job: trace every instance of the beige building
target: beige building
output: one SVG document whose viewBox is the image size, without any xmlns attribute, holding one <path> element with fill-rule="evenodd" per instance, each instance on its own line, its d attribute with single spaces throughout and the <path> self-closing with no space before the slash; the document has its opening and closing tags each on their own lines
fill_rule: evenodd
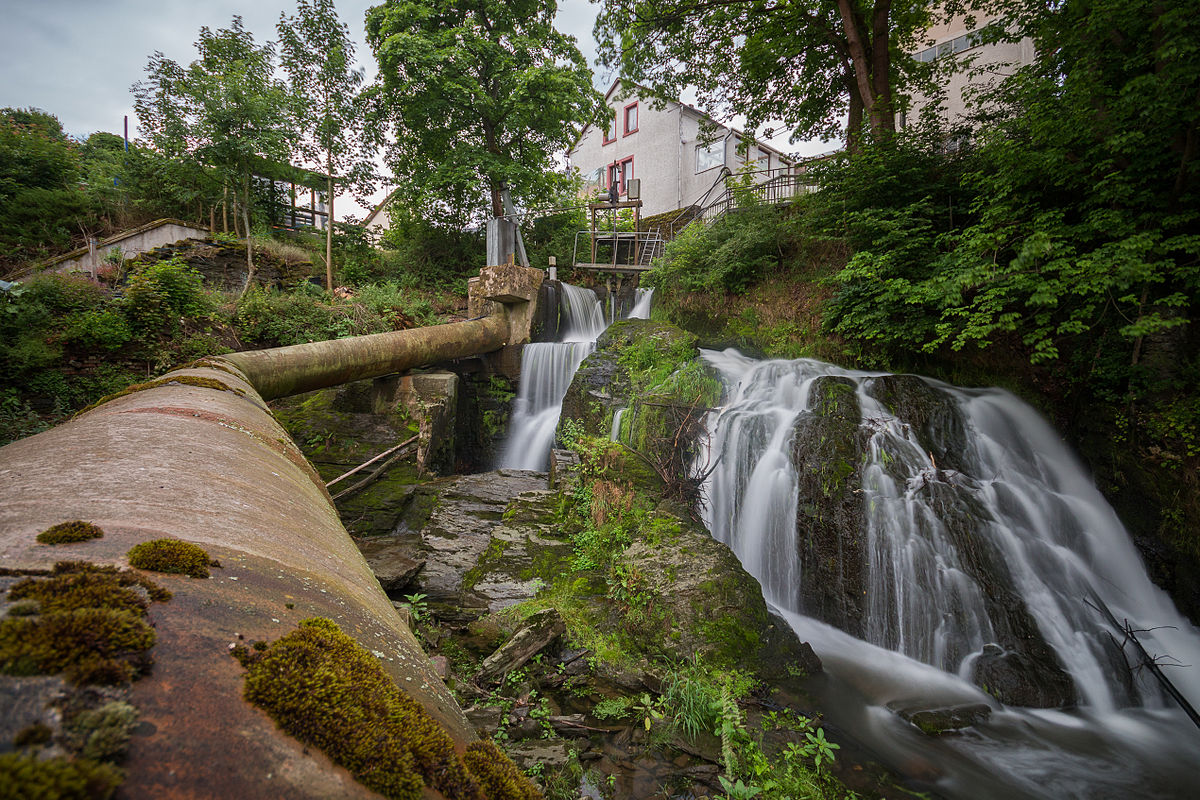
<svg viewBox="0 0 1200 800">
<path fill-rule="evenodd" d="M 639 178 L 643 217 L 695 205 L 728 170 L 735 173 L 749 171 L 756 183 L 795 170 L 795 161 L 783 153 L 762 143 L 749 144 L 743 153 L 744 133 L 719 123 L 697 109 L 679 102 L 651 102 L 647 90 L 635 85 L 627 92 L 621 92 L 620 81 L 615 81 L 604 97 L 611 112 L 611 124 L 604 130 L 592 124 L 584 128 L 579 140 L 568 154 L 569 165 L 578 169 L 592 192 L 606 191 L 615 184 L 619 195 L 625 198 L 628 180 Z"/>
<path fill-rule="evenodd" d="M 951 75 L 945 85 L 945 103 L 939 114 L 944 124 L 951 125 L 962 121 L 967 111 L 968 98 L 964 97 L 964 90 L 969 87 L 976 88 L 999 81 L 1011 74 L 1016 67 L 1032 63 L 1035 58 L 1033 42 L 1028 37 L 1016 42 L 983 43 L 981 32 L 992 20 L 988 18 L 977 16 L 973 27 L 968 27 L 963 16 L 930 27 L 926 33 L 927 46 L 916 53 L 917 60 L 929 62 L 954 55 L 961 59 L 972 58 L 969 65 Z M 929 98 L 918 94 L 913 96 L 909 110 L 898 118 L 899 127 L 904 127 L 915 122 L 923 107 L 928 104 Z M 982 69 L 984 74 L 972 75 Z"/>
</svg>

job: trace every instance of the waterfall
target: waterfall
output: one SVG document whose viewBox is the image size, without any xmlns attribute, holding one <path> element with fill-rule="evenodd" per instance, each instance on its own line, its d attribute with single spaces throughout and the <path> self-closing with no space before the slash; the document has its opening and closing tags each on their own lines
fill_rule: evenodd
<svg viewBox="0 0 1200 800">
<path fill-rule="evenodd" d="M 1189 796 L 1200 759 L 1200 735 L 1147 674 L 1127 671 L 1116 643 L 1123 638 L 1099 609 L 1105 606 L 1135 629 L 1148 651 L 1191 666 L 1165 670 L 1192 704 L 1200 703 L 1200 634 L 1149 579 L 1121 522 L 1055 432 L 1027 405 L 1001 389 L 958 389 L 936 381 L 847 370 L 812 360 L 755 361 L 732 351 L 703 353 L 727 384 L 727 404 L 708 418 L 709 444 L 699 459 L 715 466 L 705 485 L 707 525 L 761 582 L 766 598 L 816 650 L 836 684 L 841 724 L 899 765 L 936 755 L 942 772 L 936 791 L 958 797 L 1060 797 Z M 981 701 L 993 708 L 992 716 L 965 736 L 935 740 L 922 735 L 886 708 L 934 708 Z M 805 554 L 822 523 L 812 505 L 840 498 L 859 530 L 839 533 L 835 543 L 845 587 L 813 586 L 828 581 L 827 564 Z M 981 676 L 1010 676 L 1034 662 L 1031 681 L 1071 710 L 1030 709 L 1025 701 L 1002 704 L 981 689 Z M 818 475 L 804 459 L 810 449 L 830 447 L 852 455 Z M 804 434 L 833 417 L 851 420 L 837 443 Z M 841 388 L 857 403 L 857 416 L 835 401 L 817 409 L 815 399 Z M 851 473 L 860 477 L 858 489 L 838 495 L 838 481 Z M 917 407 L 900 392 L 915 392 L 926 404 Z M 890 411 L 907 403 L 906 420 Z"/>
<path fill-rule="evenodd" d="M 594 351 L 597 339 L 607 326 L 602 304 L 593 291 L 562 282 L 560 300 L 560 341 L 552 343 L 529 343 L 522 348 L 521 378 L 511 417 L 510 432 L 500 460 L 500 468 L 542 470 L 547 468 L 549 454 L 559 422 L 562 401 L 580 364 Z M 635 289 L 635 302 L 627 318 L 648 318 L 653 289 Z"/>
</svg>

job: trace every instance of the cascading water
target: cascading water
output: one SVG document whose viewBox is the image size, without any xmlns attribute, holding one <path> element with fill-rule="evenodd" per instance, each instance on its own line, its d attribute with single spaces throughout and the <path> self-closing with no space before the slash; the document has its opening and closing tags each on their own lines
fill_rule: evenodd
<svg viewBox="0 0 1200 800">
<path fill-rule="evenodd" d="M 547 469 L 549 453 L 558 424 L 563 399 L 580 364 L 595 348 L 596 341 L 607 325 L 601 303 L 593 291 L 562 282 L 560 301 L 560 341 L 552 343 L 532 343 L 525 345 L 522 351 L 521 379 L 511 418 L 510 433 L 500 460 L 501 468 L 539 470 Z M 636 289 L 634 304 L 626 318 L 649 318 L 652 289 Z"/>
<path fill-rule="evenodd" d="M 1026 405 L 1000 389 L 965 390 L 915 378 L 845 370 L 815 361 L 754 361 L 732 351 L 704 353 L 728 385 L 728 403 L 708 419 L 709 446 L 700 459 L 715 466 L 706 483 L 706 521 L 714 536 L 729 545 L 761 583 L 767 600 L 813 645 L 832 678 L 826 700 L 832 722 L 856 735 L 903 771 L 927 773 L 938 792 L 960 797 L 1191 797 L 1200 763 L 1200 734 L 1147 674 L 1127 671 L 1118 644 L 1123 634 L 1109 624 L 1101 608 L 1132 625 L 1151 654 L 1169 654 L 1182 665 L 1200 665 L 1200 633 L 1181 617 L 1165 594 L 1151 583 L 1120 521 L 1048 424 Z M 845 584 L 813 587 L 827 578 L 828 552 L 805 560 L 828 509 L 814 510 L 852 474 L 861 478 L 859 490 L 843 492 L 857 529 L 840 533 L 833 543 Z M 927 738 L 888 709 L 937 708 L 983 702 L 992 708 L 991 716 L 959 737 Z M 822 413 L 850 419 L 841 443 L 847 460 L 801 470 L 806 449 L 831 446 L 819 425 Z M 1200 698 L 1200 666 L 1166 669 L 1181 692 L 1195 704 Z M 1007 687 L 1007 706 L 980 689 L 993 675 L 1018 685 Z M 899 391 L 924 398 L 917 410 Z M 1069 706 L 1070 710 L 1032 709 L 1030 705 Z"/>
</svg>

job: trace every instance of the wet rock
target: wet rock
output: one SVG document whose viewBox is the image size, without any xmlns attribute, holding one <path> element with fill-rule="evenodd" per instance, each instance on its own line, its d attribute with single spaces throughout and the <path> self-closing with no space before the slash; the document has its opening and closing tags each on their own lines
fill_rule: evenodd
<svg viewBox="0 0 1200 800">
<path fill-rule="evenodd" d="M 967 438 L 964 421 L 952 397 L 921 377 L 913 375 L 887 375 L 872 379 L 866 390 L 868 395 L 878 400 L 898 419 L 910 426 L 913 435 L 927 453 L 931 453 L 939 467 L 962 471 L 966 469 Z"/>
<path fill-rule="evenodd" d="M 854 383 L 846 378 L 825 376 L 814 380 L 810 390 L 810 413 L 803 414 L 796 422 L 792 457 L 798 474 L 799 491 L 797 521 L 798 547 L 803 580 L 798 588 L 800 606 L 804 612 L 862 639 L 865 633 L 867 562 L 865 523 L 860 493 L 862 464 L 868 435 L 860 428 L 861 417 Z"/>
<path fill-rule="evenodd" d="M 580 459 L 578 454 L 570 450 L 552 449 L 550 456 L 549 483 L 550 488 L 560 488 L 569 477 L 571 470 L 580 464 Z"/>
<path fill-rule="evenodd" d="M 418 470 L 425 475 L 447 475 L 454 472 L 456 444 L 455 435 L 459 389 L 459 377 L 452 372 L 438 371 L 406 375 L 400 380 L 397 392 L 397 400 L 405 405 L 412 417 L 418 421 L 418 443 L 416 459 Z"/>
<path fill-rule="evenodd" d="M 388 593 L 397 593 L 408 589 L 418 574 L 425 567 L 426 559 L 421 555 L 419 538 L 413 535 L 388 536 L 357 539 L 356 543 L 384 591 Z"/>
<path fill-rule="evenodd" d="M 464 577 L 475 566 L 491 541 L 493 529 L 499 525 L 511 498 L 524 492 L 544 489 L 544 473 L 502 470 L 497 472 L 460 476 L 436 481 L 429 485 L 437 494 L 437 503 L 421 532 L 422 552 L 428 563 L 419 578 L 420 590 L 430 596 L 431 602 L 441 602 L 453 605 L 464 605 Z"/>
<path fill-rule="evenodd" d="M 565 623 L 555 609 L 545 609 L 527 618 L 509 640 L 483 662 L 475 677 L 476 683 L 482 684 L 496 682 L 509 672 L 522 666 L 537 653 L 545 649 L 555 642 L 565 631 Z"/>
<path fill-rule="evenodd" d="M 904 709 L 896 712 L 905 720 L 910 722 L 927 735 L 938 736 L 949 733 L 954 733 L 987 720 L 993 711 L 988 705 L 981 703 L 934 709 Z"/>
<path fill-rule="evenodd" d="M 1052 651 L 1043 643 L 1039 649 L 1027 648 L 1025 652 L 1007 651 L 995 645 L 985 646 L 984 651 L 975 662 L 971 680 L 996 698 L 1009 705 L 1043 708 L 1058 708 L 1072 706 L 1075 700 L 1075 691 L 1073 682 L 1065 671 L 1058 667 Z"/>
<path fill-rule="evenodd" d="M 503 710 L 500 706 L 476 705 L 465 709 L 464 712 L 468 720 L 482 738 L 490 738 L 498 731 L 503 719 Z"/>
<path fill-rule="evenodd" d="M 570 752 L 569 743 L 563 740 L 547 739 L 549 740 L 531 740 L 511 743 L 505 747 L 505 751 L 517 766 L 524 770 L 539 764 L 543 764 L 546 771 L 566 766 L 570 759 Z"/>
<path fill-rule="evenodd" d="M 919 489 L 941 522 L 945 533 L 954 543 L 965 571 L 973 578 L 983 594 L 987 612 L 997 644 L 987 647 L 975 662 L 972 681 L 1006 704 L 1030 707 L 1054 708 L 1072 705 L 1075 697 L 1075 684 L 1042 634 L 1024 599 L 1012 588 L 1017 585 L 1002 551 L 987 530 L 991 516 L 972 494 L 970 482 L 960 479 L 938 480 L 930 475 Z M 955 663 L 968 653 L 949 652 L 948 657 Z"/>
<path fill-rule="evenodd" d="M 732 551 L 691 521 L 665 515 L 665 523 L 655 526 L 653 535 L 636 541 L 617 560 L 623 593 L 617 601 L 629 604 L 644 633 L 652 633 L 644 639 L 668 658 L 683 660 L 697 654 L 711 664 L 770 672 L 786 663 L 810 673 L 820 671 L 820 663 L 808 645 L 800 642 L 788 626 L 776 627 L 769 615 L 759 582 L 746 571 Z"/>
</svg>

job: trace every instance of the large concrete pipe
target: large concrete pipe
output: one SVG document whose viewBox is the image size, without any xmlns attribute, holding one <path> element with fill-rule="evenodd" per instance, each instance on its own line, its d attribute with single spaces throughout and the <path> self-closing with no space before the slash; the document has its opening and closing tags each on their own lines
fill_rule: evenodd
<svg viewBox="0 0 1200 800">
<path fill-rule="evenodd" d="M 105 403 L 56 428 L 0 448 L 0 555 L 5 569 L 0 585 L 5 592 L 20 572 L 43 569 L 65 559 L 124 566 L 131 546 L 155 538 L 176 538 L 199 544 L 223 565 L 208 580 L 153 574 L 175 597 L 149 607 L 157 635 L 151 674 L 133 683 L 128 697 L 141 714 L 125 766 L 128 776 L 120 795 L 131 797 L 374 797 L 322 754 L 282 733 L 271 719 L 242 699 L 242 669 L 228 651 L 235 641 L 278 639 L 307 617 L 328 617 L 375 655 L 399 685 L 437 719 L 460 745 L 476 738 L 473 729 L 396 612 L 342 524 L 322 482 L 262 399 L 499 348 L 513 337 L 504 308 L 495 316 L 475 321 L 271 351 L 231 355 L 202 368 L 183 369 Z M 38 545 L 36 535 L 54 524 L 80 519 L 101 527 L 104 537 L 70 545 Z M 9 680 L 4 702 L 34 702 L 58 678 Z"/>
</svg>

